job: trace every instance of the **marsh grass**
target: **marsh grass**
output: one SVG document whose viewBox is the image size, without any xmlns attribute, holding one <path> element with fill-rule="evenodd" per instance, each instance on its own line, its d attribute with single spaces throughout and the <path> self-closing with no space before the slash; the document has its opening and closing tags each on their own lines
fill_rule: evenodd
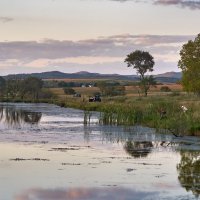
<svg viewBox="0 0 200 200">
<path fill-rule="evenodd" d="M 199 97 L 192 94 L 180 93 L 177 95 L 168 94 L 164 96 L 155 95 L 146 97 L 131 97 L 127 96 L 111 97 L 104 97 L 102 102 L 88 102 L 88 96 L 84 95 L 80 98 L 75 98 L 71 96 L 66 96 L 61 98 L 61 94 L 56 96 L 52 99 L 41 99 L 36 102 L 30 99 L 23 100 L 17 99 L 5 99 L 1 101 L 12 102 L 41 103 L 46 103 L 55 104 L 62 107 L 69 107 L 84 110 L 84 124 L 86 125 L 90 123 L 91 115 L 91 111 L 96 111 L 100 112 L 99 123 L 105 125 L 123 125 L 127 126 L 140 125 L 144 125 L 149 127 L 156 128 L 160 132 L 172 133 L 177 136 L 182 135 L 189 135 L 200 136 L 200 101 Z M 186 106 L 188 109 L 185 113 L 181 108 L 182 105 Z"/>
<path fill-rule="evenodd" d="M 177 136 L 186 135 L 200 135 L 200 112 L 198 108 L 200 103 L 194 101 L 195 103 L 188 102 L 188 98 L 181 99 L 177 99 L 173 96 L 174 97 L 167 97 L 163 98 L 157 97 L 144 98 L 132 100 L 128 99 L 124 99 L 124 102 L 119 101 L 110 99 L 110 101 L 106 101 L 100 104 L 86 104 L 84 109 L 99 111 L 101 112 L 99 123 L 105 125 L 123 125 L 127 126 L 138 125 L 143 125 L 151 127 L 156 128 L 158 132 L 172 133 Z M 182 109 L 181 109 L 181 105 L 187 105 L 188 109 L 185 113 Z"/>
</svg>

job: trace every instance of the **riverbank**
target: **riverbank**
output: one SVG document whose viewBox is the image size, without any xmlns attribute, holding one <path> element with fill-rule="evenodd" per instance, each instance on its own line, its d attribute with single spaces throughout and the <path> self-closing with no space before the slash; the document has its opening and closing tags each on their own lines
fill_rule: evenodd
<svg viewBox="0 0 200 200">
<path fill-rule="evenodd" d="M 191 94 L 182 94 L 176 95 L 168 94 L 170 95 L 160 96 L 138 97 L 106 97 L 102 99 L 102 102 L 88 102 L 87 97 L 75 98 L 71 96 L 67 96 L 64 98 L 59 98 L 59 95 L 55 98 L 49 99 L 43 99 L 35 100 L 27 99 L 23 101 L 19 99 L 11 100 L 7 100 L 7 102 L 14 102 L 37 103 L 45 103 L 54 104 L 63 107 L 68 107 L 73 108 L 80 109 L 85 111 L 85 118 L 84 123 L 89 123 L 90 117 L 90 111 L 97 111 L 101 113 L 99 120 L 99 123 L 105 125 L 123 125 L 127 126 L 140 125 L 144 125 L 149 127 L 156 128 L 160 132 L 164 132 L 171 133 L 177 136 L 189 135 L 194 136 L 200 136 L 200 113 L 199 109 L 200 102 L 198 97 Z M 184 106 L 186 110 L 183 109 Z"/>
</svg>

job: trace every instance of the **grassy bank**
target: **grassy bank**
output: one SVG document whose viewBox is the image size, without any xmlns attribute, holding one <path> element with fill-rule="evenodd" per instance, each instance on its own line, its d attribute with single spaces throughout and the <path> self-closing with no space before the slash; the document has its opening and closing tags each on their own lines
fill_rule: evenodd
<svg viewBox="0 0 200 200">
<path fill-rule="evenodd" d="M 136 125 L 143 125 L 155 128 L 160 132 L 172 133 L 176 135 L 189 135 L 200 136 L 200 108 L 199 110 L 200 102 L 199 97 L 195 96 L 191 94 L 188 95 L 183 93 L 170 93 L 162 96 L 155 95 L 147 97 L 135 97 L 131 96 L 111 97 L 105 97 L 101 103 L 97 102 L 88 102 L 88 96 L 84 96 L 84 95 L 80 98 L 74 98 L 74 97 L 65 95 L 59 96 L 58 95 L 51 99 L 44 99 L 34 100 L 28 99 L 24 100 L 16 99 L 4 99 L 4 101 L 9 102 L 41 103 L 46 103 L 55 104 L 62 107 L 68 107 L 80 109 L 86 111 L 86 115 L 90 115 L 89 111 L 97 111 L 101 112 L 101 116 L 98 122 L 105 125 L 125 125 L 129 126 Z M 182 106 L 187 107 L 188 111 L 183 111 Z M 87 121 L 88 117 L 86 116 L 84 123 L 88 123 Z"/>
<path fill-rule="evenodd" d="M 171 93 L 171 94 L 163 96 L 156 96 L 156 95 L 145 98 L 145 97 L 140 98 L 136 97 L 126 97 L 104 98 L 102 103 L 89 102 L 84 98 L 80 99 L 72 98 L 68 97 L 60 102 L 61 106 L 67 107 L 71 107 L 81 109 L 87 111 L 97 111 L 101 112 L 101 116 L 99 120 L 100 124 L 111 125 L 143 125 L 155 128 L 161 132 L 173 133 L 175 135 L 187 135 L 200 136 L 200 112 L 199 108 L 200 104 L 199 98 L 193 95 L 179 94 L 175 94 Z M 188 109 L 185 111 L 180 106 L 184 106 Z"/>
</svg>

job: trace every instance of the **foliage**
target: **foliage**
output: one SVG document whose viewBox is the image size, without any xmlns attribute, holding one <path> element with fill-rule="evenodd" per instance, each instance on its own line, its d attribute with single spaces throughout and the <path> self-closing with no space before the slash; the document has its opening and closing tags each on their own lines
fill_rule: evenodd
<svg viewBox="0 0 200 200">
<path fill-rule="evenodd" d="M 162 86 L 160 89 L 161 92 L 170 92 L 172 90 L 167 86 Z"/>
<path fill-rule="evenodd" d="M 21 90 L 21 94 L 24 98 L 24 95 L 27 95 L 32 96 L 33 99 L 38 99 L 39 97 L 39 93 L 40 93 L 43 86 L 43 81 L 41 79 L 33 77 L 30 77 L 26 78 L 22 83 Z"/>
<path fill-rule="evenodd" d="M 75 90 L 71 88 L 65 88 L 63 89 L 65 94 L 70 95 L 74 95 L 75 94 Z"/>
<path fill-rule="evenodd" d="M 132 67 L 136 70 L 140 77 L 140 81 L 142 90 L 143 91 L 145 96 L 147 96 L 147 93 L 150 87 L 149 86 L 150 84 L 154 82 L 152 76 L 148 77 L 145 77 L 145 75 L 147 72 L 151 72 L 153 71 L 153 67 L 155 63 L 154 62 L 154 58 L 148 53 L 150 52 L 139 51 L 141 50 L 137 50 L 127 55 L 127 56 L 124 62 L 126 62 L 128 67 Z"/>
<path fill-rule="evenodd" d="M 200 163 L 199 157 L 200 155 L 198 151 L 186 151 L 182 150 L 180 153 L 181 157 L 180 163 L 177 165 L 177 169 L 178 173 L 179 174 L 178 179 L 180 183 L 186 190 L 187 191 L 191 191 L 196 197 L 198 200 L 200 193 L 200 188 L 199 190 L 200 181 L 199 177 L 200 171 L 200 167 L 199 169 Z"/>
<path fill-rule="evenodd" d="M 71 82 L 59 81 L 58 83 L 58 87 L 64 88 L 65 87 L 71 87 L 69 88 L 74 87 L 81 87 L 82 84 L 77 82 Z"/>
<path fill-rule="evenodd" d="M 21 80 L 7 80 L 6 85 L 6 94 L 7 98 L 15 99 L 17 96 L 20 96 L 20 92 L 22 91 L 21 87 L 22 87 L 21 81 L 22 82 Z"/>
<path fill-rule="evenodd" d="M 154 76 L 147 76 L 143 78 L 140 82 L 140 87 L 143 92 L 144 92 L 145 96 L 147 96 L 147 92 L 149 91 L 150 87 L 151 86 L 152 86 L 156 87 L 156 83 L 157 84 L 154 78 L 152 77 Z"/>
<path fill-rule="evenodd" d="M 124 86 L 120 86 L 120 83 L 116 81 L 99 81 L 97 84 L 97 88 L 98 86 L 100 90 L 102 95 L 105 96 L 121 96 L 125 94 L 125 88 Z"/>
<path fill-rule="evenodd" d="M 194 40 L 194 41 L 191 40 L 184 44 L 181 51 L 180 52 L 181 59 L 180 59 L 178 64 L 179 66 L 182 70 L 183 75 L 182 78 L 182 82 L 184 89 L 188 92 L 194 92 L 194 93 L 199 95 L 200 93 L 200 33 Z"/>
<path fill-rule="evenodd" d="M 29 77 L 23 80 L 19 79 L 8 79 L 5 83 L 5 89 L 2 96 L 7 98 L 5 99 L 9 100 L 10 99 L 14 101 L 17 99 L 25 100 L 24 99 L 38 100 L 39 98 L 42 94 L 43 81 L 40 79 L 32 77 Z"/>
<path fill-rule="evenodd" d="M 56 97 L 55 94 L 51 93 L 53 92 L 48 89 L 44 88 L 40 91 L 39 95 L 39 99 L 52 99 Z"/>
</svg>

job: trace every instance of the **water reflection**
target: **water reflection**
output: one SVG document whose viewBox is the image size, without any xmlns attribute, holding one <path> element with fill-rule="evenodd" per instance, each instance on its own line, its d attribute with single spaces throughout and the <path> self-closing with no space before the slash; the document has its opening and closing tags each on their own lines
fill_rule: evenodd
<svg viewBox="0 0 200 200">
<path fill-rule="evenodd" d="M 152 142 L 148 142 L 144 141 L 143 142 L 135 141 L 137 142 L 131 141 L 127 141 L 124 146 L 125 151 L 130 155 L 135 158 L 139 158 L 148 156 L 149 152 L 150 154 L 153 147 L 154 146 Z"/>
<path fill-rule="evenodd" d="M 2 172 L 0 179 L 5 178 L 9 184 L 14 182 L 18 186 L 18 180 L 24 178 L 24 185 L 17 192 L 16 200 L 33 200 L 70 199 L 75 200 L 106 199 L 154 199 L 149 193 L 141 192 L 119 188 L 105 189 L 92 189 L 76 188 L 64 190 L 60 189 L 51 190 L 33 189 L 18 193 L 25 188 L 32 187 L 32 183 L 35 177 L 37 187 L 61 187 L 66 184 L 67 186 L 76 187 L 89 186 L 87 187 L 123 186 L 133 187 L 139 189 L 146 187 L 157 191 L 156 198 L 163 186 L 171 195 L 175 195 L 174 199 L 183 199 L 192 193 L 198 197 L 200 193 L 200 152 L 190 152 L 191 148 L 199 151 L 200 140 L 198 138 L 178 137 L 171 135 L 157 134 L 155 130 L 150 128 L 138 126 L 133 127 L 111 126 L 104 126 L 94 123 L 84 125 L 83 121 L 84 114 L 80 111 L 71 109 L 55 107 L 51 105 L 44 105 L 24 104 L 22 105 L 12 104 L 0 106 L 0 128 L 6 124 L 13 127 L 2 131 L 10 134 L 0 134 L 0 141 L 9 141 L 12 145 L 5 151 L 5 145 L 2 149 L 0 168 Z M 24 172 L 19 173 L 18 164 L 23 164 L 25 168 L 29 169 L 31 158 L 37 158 L 41 149 L 41 156 L 46 151 L 45 158 L 49 159 L 49 165 L 36 163 L 30 171 L 38 167 L 38 175 L 32 174 L 28 177 L 24 176 Z M 26 150 L 15 152 L 16 146 L 12 146 L 15 141 L 24 141 Z M 4 195 L 13 195 L 15 190 L 14 185 L 12 189 L 8 187 L 9 192 L 3 192 Z M 10 175 L 7 175 L 7 166 L 12 164 Z M 23 126 L 19 130 L 18 127 L 24 124 L 38 124 L 40 125 Z M 7 155 L 3 162 L 4 151 L 13 153 Z M 53 181 L 50 185 L 48 180 L 46 184 L 46 177 L 50 177 Z M 27 162 L 19 162 L 17 158 L 25 158 Z M 16 162 L 9 163 L 11 158 L 16 158 Z M 179 198 L 176 196 L 178 192 L 183 196 Z M 181 157 L 179 156 L 179 149 L 185 149 L 180 152 Z M 17 178 L 13 178 L 13 174 L 17 174 Z M 166 192 L 163 199 L 171 199 L 166 197 Z M 5 185 L 3 181 L 0 189 Z M 15 134 L 22 132 L 22 129 L 24 134 Z M 181 158 L 181 163 L 177 164 Z M 81 162 L 81 166 L 76 164 Z M 186 188 L 185 192 L 182 187 Z M 51 149 L 55 149 L 52 153 Z M 2 174 L 6 174 L 4 178 Z"/>
<path fill-rule="evenodd" d="M 64 200 L 109 200 L 113 199 L 118 200 L 124 199 L 129 200 L 138 200 L 145 199 L 147 200 L 154 199 L 156 193 L 154 192 L 141 192 L 128 189 L 118 188 L 110 188 L 112 189 L 104 188 L 100 189 L 94 188 L 74 188 L 72 189 L 66 189 L 68 190 L 60 189 L 33 189 L 27 190 L 23 192 L 15 197 L 15 200 L 57 200 L 55 199 Z"/>
<path fill-rule="evenodd" d="M 40 123 L 38 122 L 41 120 L 42 114 L 41 112 L 30 112 L 25 110 L 19 109 L 14 108 L 16 107 L 10 106 L 5 106 L 7 107 L 1 106 L 0 109 L 0 123 L 3 123 L 5 126 L 5 124 L 9 126 L 19 126 L 25 123 L 32 124 Z"/>
<path fill-rule="evenodd" d="M 181 157 L 181 161 L 180 162 L 177 166 L 178 176 L 179 181 L 184 188 L 189 192 L 190 191 L 197 197 L 199 197 L 200 193 L 200 152 L 198 151 L 181 151 L 180 153 Z"/>
</svg>

